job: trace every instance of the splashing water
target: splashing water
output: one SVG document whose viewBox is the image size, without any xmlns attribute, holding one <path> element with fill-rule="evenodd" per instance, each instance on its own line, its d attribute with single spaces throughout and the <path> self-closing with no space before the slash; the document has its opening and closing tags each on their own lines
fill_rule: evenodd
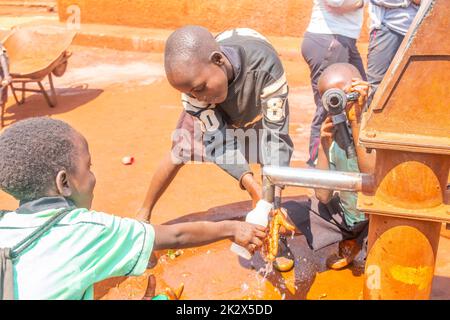
<svg viewBox="0 0 450 320">
<path fill-rule="evenodd" d="M 258 270 L 258 274 L 259 274 L 263 276 L 263 280 L 266 280 L 269 274 L 271 274 L 273 271 L 273 263 L 271 262 L 267 262 L 264 267 L 263 267 Z"/>
<path fill-rule="evenodd" d="M 264 296 L 265 287 L 265 283 L 269 274 L 273 273 L 273 263 L 269 262 L 265 264 L 265 266 L 260 268 L 255 275 L 257 286 L 255 292 L 257 298 L 262 299 Z"/>
<path fill-rule="evenodd" d="M 273 267 L 273 263 L 271 262 L 267 262 L 264 267 L 260 268 L 260 269 L 258 272 L 258 274 L 262 276 L 261 282 L 260 283 L 261 285 L 265 284 L 266 281 L 269 275 L 274 271 Z"/>
<path fill-rule="evenodd" d="M 248 284 L 244 282 L 241 286 L 241 288 L 242 292 L 246 292 L 249 288 L 249 285 Z"/>
</svg>

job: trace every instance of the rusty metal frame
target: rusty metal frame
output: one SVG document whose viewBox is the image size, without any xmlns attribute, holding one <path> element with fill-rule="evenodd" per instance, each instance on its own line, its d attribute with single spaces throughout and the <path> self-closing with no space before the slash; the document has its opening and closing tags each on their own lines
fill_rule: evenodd
<svg viewBox="0 0 450 320">
<path fill-rule="evenodd" d="M 49 96 L 42 83 L 43 78 L 38 80 L 32 79 L 13 79 L 12 83 L 9 86 L 13 94 L 16 103 L 20 105 L 25 103 L 26 99 L 25 93 L 28 92 L 38 93 L 42 93 L 48 105 L 52 108 L 57 106 L 57 96 L 53 81 L 52 73 L 50 72 L 48 76 L 50 86 L 51 96 Z M 41 89 L 32 89 L 26 88 L 26 84 L 36 82 Z M 20 101 L 17 96 L 16 91 L 22 92 Z M 23 87 L 19 88 L 14 87 L 14 83 L 19 83 Z"/>
</svg>

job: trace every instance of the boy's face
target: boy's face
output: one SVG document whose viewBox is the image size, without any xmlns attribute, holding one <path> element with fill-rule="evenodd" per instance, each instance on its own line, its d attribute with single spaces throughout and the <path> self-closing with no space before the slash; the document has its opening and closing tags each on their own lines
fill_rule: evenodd
<svg viewBox="0 0 450 320">
<path fill-rule="evenodd" d="M 84 137 L 77 133 L 73 136 L 74 142 L 77 149 L 76 151 L 75 166 L 74 172 L 67 172 L 67 177 L 71 190 L 71 194 L 68 198 L 72 200 L 78 208 L 85 208 L 90 209 L 93 198 L 93 192 L 96 182 L 95 176 L 91 170 L 91 158 L 87 142 Z"/>
<path fill-rule="evenodd" d="M 167 78 L 172 86 L 179 91 L 188 95 L 202 102 L 209 104 L 219 104 L 225 101 L 228 93 L 228 78 L 225 66 L 225 58 L 222 53 L 218 53 L 219 57 L 213 60 L 205 62 L 193 62 L 190 66 L 181 67 L 182 70 L 178 70 L 167 74 Z"/>
<path fill-rule="evenodd" d="M 319 88 L 319 92 L 321 97 L 327 90 L 336 88 L 337 89 L 343 90 L 347 94 L 351 92 L 352 87 L 351 83 L 346 82 L 342 81 L 331 81 L 328 83 L 322 83 L 320 87 Z M 354 101 L 348 101 L 346 107 L 346 111 L 348 116 L 348 112 L 351 110 L 355 103 Z"/>
</svg>

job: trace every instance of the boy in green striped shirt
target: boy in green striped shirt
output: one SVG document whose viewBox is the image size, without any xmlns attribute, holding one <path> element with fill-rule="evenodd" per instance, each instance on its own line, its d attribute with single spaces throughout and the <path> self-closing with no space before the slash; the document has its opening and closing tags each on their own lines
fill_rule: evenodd
<svg viewBox="0 0 450 320">
<path fill-rule="evenodd" d="M 0 214 L 0 258 L 6 261 L 5 248 L 12 248 L 62 211 L 66 210 L 67 214 L 12 261 L 13 277 L 7 277 L 7 263 L 0 263 L 0 299 L 7 297 L 18 299 L 93 299 L 93 284 L 111 277 L 141 275 L 146 270 L 152 251 L 170 248 L 182 248 L 200 245 L 228 238 L 253 252 L 262 245 L 261 239 L 265 237 L 265 228 L 240 221 L 203 222 L 187 223 L 171 225 L 153 225 L 130 219 L 90 210 L 96 179 L 91 170 L 91 159 L 87 142 L 83 136 L 63 121 L 46 118 L 35 118 L 14 123 L 0 135 L 0 188 L 20 201 L 17 211 Z M 10 286 L 12 292 L 5 292 L 5 279 L 13 279 Z"/>
</svg>

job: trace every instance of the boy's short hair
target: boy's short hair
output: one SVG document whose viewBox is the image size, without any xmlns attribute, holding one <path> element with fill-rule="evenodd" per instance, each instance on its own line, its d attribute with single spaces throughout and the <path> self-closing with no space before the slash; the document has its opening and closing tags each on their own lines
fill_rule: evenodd
<svg viewBox="0 0 450 320">
<path fill-rule="evenodd" d="M 347 63 L 334 63 L 325 68 L 318 80 L 318 89 L 321 96 L 324 92 L 324 88 L 325 88 L 334 84 L 347 85 L 351 85 L 352 81 L 352 78 L 357 78 L 362 79 L 361 75 L 359 71 L 356 67 L 351 64 Z"/>
<path fill-rule="evenodd" d="M 170 73 L 174 69 L 181 65 L 186 66 L 184 65 L 190 66 L 196 62 L 205 62 L 209 61 L 209 57 L 212 52 L 221 50 L 213 35 L 205 28 L 201 26 L 189 25 L 178 29 L 172 33 L 166 41 L 164 57 L 166 73 Z"/>
<path fill-rule="evenodd" d="M 39 117 L 17 122 L 5 130 L 0 136 L 0 188 L 17 199 L 23 201 L 31 201 L 44 196 L 54 186 L 57 173 L 61 170 L 74 171 L 75 167 L 74 159 L 76 150 L 73 140 L 75 130 L 65 122 L 45 117 Z"/>
</svg>

